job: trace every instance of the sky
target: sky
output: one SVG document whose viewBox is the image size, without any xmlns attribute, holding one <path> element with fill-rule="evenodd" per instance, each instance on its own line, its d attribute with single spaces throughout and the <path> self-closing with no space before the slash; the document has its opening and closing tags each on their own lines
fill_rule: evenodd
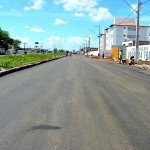
<svg viewBox="0 0 150 150">
<path fill-rule="evenodd" d="M 128 17 L 132 18 L 136 18 L 136 14 L 134 10 L 136 10 L 137 6 L 137 0 L 0 0 L 0 25 L 1 29 L 9 32 L 11 38 L 18 39 L 22 41 L 21 48 L 26 42 L 26 47 L 33 48 L 36 46 L 51 50 L 55 48 L 60 49 L 71 50 L 78 50 L 84 46 L 89 37 L 91 38 L 90 43 L 91 47 L 98 47 L 98 34 L 100 28 L 100 33 L 103 33 L 104 29 L 109 27 L 110 25 L 114 23 L 114 18 L 120 17 L 126 18 Z M 150 9 L 149 11 L 150 4 L 150 0 L 141 0 L 140 11 L 140 24 L 145 25 L 150 25 Z M 39 43 L 38 45 L 35 45 L 35 41 Z"/>
</svg>

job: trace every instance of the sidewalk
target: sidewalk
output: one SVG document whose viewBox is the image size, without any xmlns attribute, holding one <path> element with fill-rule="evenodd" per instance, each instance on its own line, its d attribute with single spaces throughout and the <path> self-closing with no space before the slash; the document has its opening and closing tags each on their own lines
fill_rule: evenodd
<svg viewBox="0 0 150 150">
<path fill-rule="evenodd" d="M 129 66 L 128 62 L 124 63 L 119 64 L 121 63 L 118 62 L 120 61 L 116 59 L 116 60 L 106 58 L 102 59 L 104 58 L 100 58 L 101 61 L 106 61 L 114 63 L 122 65 L 126 65 L 130 67 L 132 66 L 133 67 L 137 67 L 137 68 L 150 71 L 150 61 L 139 61 L 137 64 Z"/>
</svg>

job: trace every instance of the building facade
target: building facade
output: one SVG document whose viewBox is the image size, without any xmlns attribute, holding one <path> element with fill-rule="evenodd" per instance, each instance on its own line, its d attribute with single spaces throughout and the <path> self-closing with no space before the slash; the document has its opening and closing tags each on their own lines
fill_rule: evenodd
<svg viewBox="0 0 150 150">
<path fill-rule="evenodd" d="M 101 50 L 111 51 L 112 46 L 121 46 L 123 42 L 129 41 L 133 41 L 134 45 L 135 44 L 136 38 L 136 24 L 135 24 L 133 19 L 131 18 L 130 18 L 125 21 L 124 22 L 124 18 L 115 18 L 114 24 L 110 25 L 108 29 L 107 27 L 104 31 L 105 38 L 100 38 L 102 39 L 101 44 Z M 150 39 L 150 26 L 139 25 L 139 44 L 143 45 L 149 43 Z"/>
</svg>

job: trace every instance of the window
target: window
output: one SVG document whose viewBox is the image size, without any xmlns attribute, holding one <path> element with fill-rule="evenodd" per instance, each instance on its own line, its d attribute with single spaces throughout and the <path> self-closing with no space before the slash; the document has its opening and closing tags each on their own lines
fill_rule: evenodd
<svg viewBox="0 0 150 150">
<path fill-rule="evenodd" d="M 133 46 L 133 44 L 131 43 L 129 43 L 129 46 Z"/>
<path fill-rule="evenodd" d="M 128 26 L 128 31 L 136 31 L 136 27 L 134 26 Z"/>
<path fill-rule="evenodd" d="M 137 36 L 133 35 L 127 35 L 127 38 L 135 38 Z"/>
</svg>

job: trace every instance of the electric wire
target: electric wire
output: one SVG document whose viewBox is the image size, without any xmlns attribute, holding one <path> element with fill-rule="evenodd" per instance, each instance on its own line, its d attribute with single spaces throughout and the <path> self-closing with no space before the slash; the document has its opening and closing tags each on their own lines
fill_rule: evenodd
<svg viewBox="0 0 150 150">
<path fill-rule="evenodd" d="M 122 0 L 129 6 L 136 12 L 136 8 L 135 10 L 126 0 Z"/>
<path fill-rule="evenodd" d="M 114 8 L 114 11 L 110 12 L 114 14 L 120 9 L 118 8 L 121 8 L 122 3 L 118 4 L 118 6 L 115 10 Z M 121 1 L 120 0 L 120 2 L 121 2 Z"/>
<path fill-rule="evenodd" d="M 135 9 L 125 0 L 123 0 L 126 4 L 132 8 L 133 10 L 126 18 L 118 24 L 117 25 L 121 25 L 124 21 L 125 23 L 125 19 L 126 20 L 135 12 L 136 12 L 137 8 Z M 139 4 L 142 5 L 150 1 L 150 0 L 146 0 L 148 1 L 142 2 Z M 113 4 L 109 11 L 114 7 L 116 3 L 113 3 Z M 142 16 L 148 13 L 150 13 L 150 11 L 148 12 L 147 12 L 141 15 Z M 134 17 L 131 21 L 130 19 L 131 22 L 137 18 L 136 16 L 135 19 Z M 117 28 L 117 26 L 116 27 L 115 25 L 113 29 Z M 119 37 L 125 37 L 123 36 L 116 36 Z M 107 32 L 107 33 L 111 32 L 111 30 Z M 117 35 L 112 35 L 115 36 Z M 140 37 L 142 37 L 141 35 Z M 121 3 L 120 2 L 120 4 L 121 4 Z M 119 6 L 119 5 L 118 4 L 118 6 Z"/>
<path fill-rule="evenodd" d="M 141 2 L 141 5 L 146 3 L 149 2 L 150 2 L 150 0 L 148 0 L 144 2 Z"/>
<path fill-rule="evenodd" d="M 146 14 L 150 13 L 150 11 L 146 12 L 139 16 L 142 16 Z"/>
<path fill-rule="evenodd" d="M 132 15 L 135 11 L 132 11 L 125 19 L 118 24 L 116 25 L 120 25 Z M 113 29 L 117 28 L 117 26 L 113 26 L 115 27 Z M 134 18 L 130 21 L 132 21 L 136 18 Z M 111 32 L 111 30 L 107 32 L 107 33 Z"/>
<path fill-rule="evenodd" d="M 120 9 L 117 8 L 121 8 L 119 7 L 123 4 L 119 2 L 122 2 L 119 0 L 117 1 L 115 1 L 112 6 L 109 10 L 110 12 L 114 14 L 115 13 Z"/>
</svg>

